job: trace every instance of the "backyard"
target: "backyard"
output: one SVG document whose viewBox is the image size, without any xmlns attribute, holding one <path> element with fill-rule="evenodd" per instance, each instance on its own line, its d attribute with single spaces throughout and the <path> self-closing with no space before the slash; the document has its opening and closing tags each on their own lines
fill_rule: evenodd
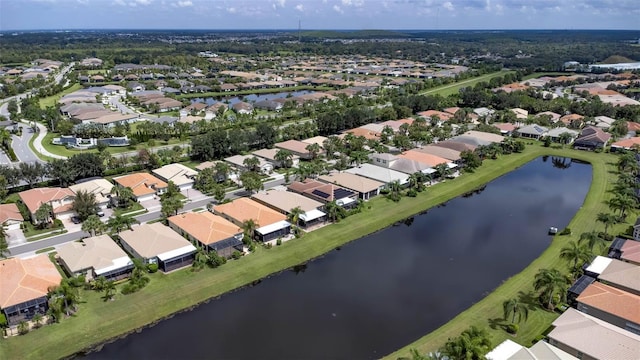
<svg viewBox="0 0 640 360">
<path fill-rule="evenodd" d="M 583 206 L 569 225 L 578 233 L 594 229 L 594 215 L 607 209 L 603 202 L 609 195 L 606 190 L 615 175 L 612 171 L 615 156 L 564 149 L 545 148 L 536 144 L 529 145 L 523 153 L 503 156 L 496 160 L 487 160 L 475 173 L 462 175 L 456 179 L 432 186 L 415 198 L 405 197 L 398 204 L 380 196 L 368 202 L 371 208 L 335 224 L 305 235 L 300 239 L 269 250 L 259 248 L 255 253 L 212 270 L 208 269 L 195 273 L 188 270 L 180 271 L 167 275 L 151 274 L 151 283 L 140 292 L 125 296 L 118 294 L 114 302 L 103 302 L 97 292 L 82 292 L 83 301 L 76 316 L 64 320 L 59 324 L 44 327 L 31 334 L 0 341 L 0 351 L 8 358 L 56 358 L 65 357 L 99 343 L 134 330 L 196 304 L 319 256 L 348 242 L 359 238 L 472 190 L 506 173 L 539 156 L 546 155 L 565 156 L 591 162 L 593 166 L 593 183 Z M 493 293 L 439 329 L 394 354 L 390 358 L 408 354 L 409 348 L 416 348 L 423 352 L 437 348 L 449 337 L 456 336 L 470 325 L 488 326 L 488 319 L 502 317 L 502 301 L 523 292 L 530 292 L 534 275 L 540 267 L 566 266 L 558 260 L 557 253 L 562 246 L 577 235 L 557 236 L 550 247 L 536 260 L 521 273 L 508 280 Z M 546 329 L 556 314 L 539 310 L 532 313 L 527 323 L 522 326 L 517 341 L 527 345 Z M 490 330 L 494 345 L 507 338 L 507 334 L 501 330 Z M 178 292 L 182 297 L 171 296 Z"/>
</svg>

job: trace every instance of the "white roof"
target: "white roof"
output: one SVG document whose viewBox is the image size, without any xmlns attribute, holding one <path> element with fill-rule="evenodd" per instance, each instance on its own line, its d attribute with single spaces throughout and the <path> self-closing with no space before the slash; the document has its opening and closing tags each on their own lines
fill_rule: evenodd
<svg viewBox="0 0 640 360">
<path fill-rule="evenodd" d="M 563 133 L 568 133 L 572 136 L 578 136 L 579 133 L 577 131 L 569 129 L 565 127 L 557 127 L 559 128 L 554 128 L 550 130 L 549 130 L 547 135 L 553 137 L 558 137 Z"/>
<path fill-rule="evenodd" d="M 319 210 L 315 209 L 308 211 L 301 215 L 300 214 L 300 219 L 301 219 L 306 222 L 307 221 L 311 221 L 322 217 L 326 215 L 325 213 Z"/>
<path fill-rule="evenodd" d="M 284 220 L 282 220 L 275 223 L 258 228 L 256 231 L 257 232 L 263 235 L 265 235 L 288 227 L 292 225 L 291 224 Z"/>
<path fill-rule="evenodd" d="M 158 259 L 162 261 L 164 261 L 172 258 L 191 253 L 197 251 L 196 247 L 194 245 L 190 244 L 167 252 L 165 252 L 157 255 Z"/>
<path fill-rule="evenodd" d="M 409 175 L 395 170 L 366 163 L 356 167 L 347 170 L 345 171 L 349 173 L 358 175 L 375 180 L 388 184 L 394 181 L 399 181 L 401 185 L 408 182 Z"/>
<path fill-rule="evenodd" d="M 196 171 L 178 163 L 169 164 L 157 169 L 153 170 L 152 173 L 156 175 L 165 181 L 170 181 L 174 182 L 178 186 L 188 184 L 194 182 L 193 178 L 197 175 L 197 171 Z"/>
<path fill-rule="evenodd" d="M 118 269 L 126 267 L 133 264 L 132 260 L 127 256 L 126 256 L 115 259 L 113 259 L 113 263 L 112 265 L 101 268 L 94 268 L 94 271 L 97 276 L 100 276 L 105 273 Z"/>
<path fill-rule="evenodd" d="M 587 268 L 586 271 L 598 274 L 601 274 L 609 265 L 612 261 L 612 259 L 605 257 L 601 256 L 597 256 L 591 263 Z"/>
<path fill-rule="evenodd" d="M 490 352 L 485 355 L 487 360 L 508 360 L 510 357 L 523 348 L 523 346 L 514 342 L 514 341 L 507 339 L 500 344 L 496 347 Z"/>
<path fill-rule="evenodd" d="M 530 348 L 523 348 L 510 357 L 509 360 L 577 360 L 577 358 L 554 346 L 544 341 L 539 341 Z"/>
<path fill-rule="evenodd" d="M 347 197 L 345 198 L 344 198 L 336 200 L 336 204 L 340 206 L 344 206 L 354 202 L 357 201 L 351 198 Z"/>
<path fill-rule="evenodd" d="M 87 238 L 80 242 L 69 242 L 58 247 L 58 255 L 64 262 L 70 271 L 75 273 L 86 269 L 93 268 L 98 275 L 111 270 L 120 268 L 131 264 L 131 261 L 125 252 L 107 235 L 101 235 L 93 237 Z"/>
<path fill-rule="evenodd" d="M 127 244 L 140 256 L 146 259 L 157 257 L 161 255 L 165 255 L 176 250 L 179 254 L 182 248 L 189 246 L 193 246 L 189 241 L 168 227 L 160 223 L 153 223 L 151 224 L 143 224 L 135 227 L 131 230 L 127 230 L 119 233 L 121 240 Z"/>
<path fill-rule="evenodd" d="M 69 186 L 70 190 L 77 194 L 80 190 L 95 194 L 96 202 L 99 204 L 108 201 L 107 195 L 109 194 L 114 185 L 105 179 L 97 179 L 88 181 Z"/>
</svg>

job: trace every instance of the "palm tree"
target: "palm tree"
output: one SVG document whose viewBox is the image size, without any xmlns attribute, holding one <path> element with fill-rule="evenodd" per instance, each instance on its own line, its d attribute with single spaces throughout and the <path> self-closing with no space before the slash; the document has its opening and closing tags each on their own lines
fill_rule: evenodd
<svg viewBox="0 0 640 360">
<path fill-rule="evenodd" d="M 443 179 L 451 174 L 451 170 L 447 163 L 443 163 L 436 165 L 434 168 L 436 171 L 439 177 Z"/>
<path fill-rule="evenodd" d="M 215 173 L 219 183 L 220 179 L 224 179 L 221 181 L 226 181 L 230 172 L 231 172 L 231 166 L 226 163 L 221 161 L 216 163 L 214 169 L 215 169 Z"/>
<path fill-rule="evenodd" d="M 116 195 L 117 201 L 117 206 L 121 208 L 128 208 L 133 200 L 134 198 L 134 194 L 132 188 L 128 187 L 114 186 L 111 191 L 111 194 Z"/>
<path fill-rule="evenodd" d="M 184 204 L 181 198 L 177 196 L 165 196 L 160 200 L 161 206 L 161 213 L 167 218 L 174 215 L 177 215 L 179 211 L 183 208 Z M 166 195 L 168 194 L 163 194 Z"/>
<path fill-rule="evenodd" d="M 558 269 L 540 269 L 535 276 L 534 285 L 534 289 L 540 292 L 541 299 L 547 299 L 547 307 L 550 311 L 554 306 L 554 298 L 557 296 L 564 297 L 567 285 L 567 278 Z"/>
<path fill-rule="evenodd" d="M 36 220 L 39 225 L 43 227 L 50 222 L 51 219 L 53 215 L 53 209 L 51 204 L 47 203 L 43 203 L 36 211 L 35 214 Z"/>
<path fill-rule="evenodd" d="M 334 201 L 328 202 L 325 206 L 325 207 L 329 220 L 333 222 L 336 222 L 340 220 L 343 209 L 338 205 L 337 204 L 334 199 Z"/>
<path fill-rule="evenodd" d="M 82 224 L 81 230 L 90 233 L 92 237 L 102 233 L 105 230 L 106 226 L 100 219 L 97 215 L 90 215 Z"/>
<path fill-rule="evenodd" d="M 249 239 L 253 239 L 253 236 L 255 231 L 258 227 L 258 226 L 257 222 L 253 219 L 249 219 L 245 221 L 244 221 L 242 226 L 245 236 L 249 238 Z"/>
<path fill-rule="evenodd" d="M 451 360 L 475 360 L 484 359 L 484 355 L 491 349 L 491 343 L 486 330 L 471 326 L 470 328 L 462 332 L 461 335 L 456 338 L 447 340 L 442 352 Z"/>
<path fill-rule="evenodd" d="M 620 210 L 620 219 L 626 219 L 626 212 L 635 206 L 636 202 L 632 197 L 626 194 L 616 194 L 616 196 L 609 200 L 609 207 L 615 210 Z"/>
<path fill-rule="evenodd" d="M 591 231 L 589 232 L 585 232 L 581 234 L 579 241 L 580 244 L 586 243 L 589 249 L 593 250 L 596 246 L 600 249 L 604 247 L 605 245 L 605 240 L 595 231 Z"/>
<path fill-rule="evenodd" d="M 306 150 L 308 151 L 310 155 L 310 159 L 312 160 L 316 159 L 320 152 L 322 150 L 320 145 L 316 143 L 313 143 L 306 146 L 305 149 Z"/>
<path fill-rule="evenodd" d="M 281 167 L 286 168 L 290 168 L 293 164 L 293 154 L 291 151 L 284 149 L 279 149 L 274 156 L 274 161 L 275 159 L 279 163 Z"/>
<path fill-rule="evenodd" d="M 116 293 L 116 288 L 114 280 L 105 282 L 104 288 L 103 288 L 105 293 L 103 297 L 104 301 L 113 300 L 114 297 Z"/>
<path fill-rule="evenodd" d="M 199 246 L 198 245 L 194 261 L 192 265 L 193 266 L 192 270 L 196 272 L 202 270 L 207 263 L 208 262 L 208 258 L 207 254 L 203 248 Z"/>
<path fill-rule="evenodd" d="M 368 153 L 365 151 L 352 151 L 349 156 L 351 160 L 351 163 L 355 163 L 356 166 L 360 166 L 359 165 L 368 161 Z"/>
<path fill-rule="evenodd" d="M 522 302 L 517 298 L 511 298 L 503 302 L 503 316 L 506 321 L 511 315 L 511 323 L 515 325 L 516 321 L 519 322 L 523 319 L 526 321 L 528 318 L 528 309 L 527 305 Z"/>
<path fill-rule="evenodd" d="M 615 215 L 606 213 L 599 213 L 597 216 L 596 221 L 599 222 L 603 223 L 605 227 L 604 231 L 605 237 L 608 237 L 608 230 L 609 226 L 616 224 L 618 222 L 618 218 Z"/>
<path fill-rule="evenodd" d="M 401 197 L 401 186 L 398 180 L 396 180 L 389 183 L 388 186 L 389 193 L 387 195 L 388 198 L 395 202 L 396 202 L 400 201 Z"/>
<path fill-rule="evenodd" d="M 260 161 L 257 157 L 253 156 L 249 157 L 248 157 L 243 160 L 243 164 L 247 170 L 252 171 L 256 171 L 259 169 Z"/>
<path fill-rule="evenodd" d="M 34 324 L 34 326 L 35 328 L 39 328 L 42 324 L 43 316 L 41 313 L 35 313 L 31 320 Z"/>
<path fill-rule="evenodd" d="M 305 214 L 305 211 L 304 211 L 298 206 L 293 208 L 289 211 L 288 217 L 291 223 L 295 226 L 297 226 L 301 215 Z"/>
<path fill-rule="evenodd" d="M 424 182 L 424 174 L 421 172 L 416 172 L 409 175 L 408 180 L 410 188 L 416 189 L 419 192 L 423 191 L 425 187 Z"/>
<path fill-rule="evenodd" d="M 572 138 L 572 136 L 571 134 L 567 132 L 564 132 L 559 135 L 559 140 L 563 147 L 571 142 Z"/>
<path fill-rule="evenodd" d="M 128 229 L 130 230 L 133 224 L 138 224 L 139 222 L 138 220 L 132 217 L 127 217 L 117 214 L 117 215 L 110 217 L 107 223 L 107 228 L 113 233 L 118 233 L 124 229 Z"/>
<path fill-rule="evenodd" d="M 574 274 L 574 279 L 576 276 L 579 264 L 587 262 L 591 259 L 592 253 L 585 247 L 579 245 L 576 241 L 571 241 L 568 246 L 561 249 L 560 254 L 560 258 L 568 261 L 572 263 L 572 274 Z"/>
</svg>

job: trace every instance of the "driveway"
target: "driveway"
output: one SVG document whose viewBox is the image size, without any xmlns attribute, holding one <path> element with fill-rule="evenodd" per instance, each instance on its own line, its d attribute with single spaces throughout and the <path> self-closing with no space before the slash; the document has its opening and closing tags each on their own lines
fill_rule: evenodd
<svg viewBox="0 0 640 360">
<path fill-rule="evenodd" d="M 189 189 L 188 189 L 181 191 L 181 194 L 185 196 L 187 198 L 188 202 L 198 201 L 204 199 L 209 198 L 208 196 L 197 190 L 193 188 Z"/>
<path fill-rule="evenodd" d="M 23 244 L 27 242 L 25 237 L 21 229 L 16 229 L 18 230 L 6 230 L 8 247 L 11 247 Z"/>
<path fill-rule="evenodd" d="M 63 219 L 61 220 L 64 226 L 68 233 L 79 232 L 81 232 L 82 225 L 81 223 L 77 224 L 74 224 L 70 218 L 67 219 Z"/>
<path fill-rule="evenodd" d="M 149 212 L 159 211 L 161 208 L 160 199 L 161 198 L 157 197 L 156 198 L 140 202 L 141 205 Z"/>
</svg>

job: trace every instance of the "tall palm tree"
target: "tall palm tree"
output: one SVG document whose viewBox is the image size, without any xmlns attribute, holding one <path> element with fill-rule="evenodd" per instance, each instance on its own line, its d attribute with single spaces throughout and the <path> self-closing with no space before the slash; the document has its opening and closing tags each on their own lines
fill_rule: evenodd
<svg viewBox="0 0 640 360">
<path fill-rule="evenodd" d="M 400 201 L 401 197 L 401 186 L 398 180 L 397 180 L 390 182 L 387 187 L 389 192 L 387 195 L 388 198 L 395 202 L 396 202 Z"/>
<path fill-rule="evenodd" d="M 35 215 L 36 220 L 39 226 L 43 227 L 47 225 L 51 220 L 53 216 L 53 209 L 50 203 L 44 203 L 36 210 Z"/>
<path fill-rule="evenodd" d="M 128 208 L 134 198 L 134 194 L 132 188 L 119 186 L 114 186 L 111 191 L 111 194 L 116 196 L 117 200 L 117 206 L 123 208 Z"/>
<path fill-rule="evenodd" d="M 557 296 L 564 297 L 568 281 L 567 280 L 566 276 L 556 269 L 540 269 L 534 279 L 534 289 L 540 292 L 541 299 L 547 302 L 547 307 L 550 311 L 554 306 L 554 298 Z"/>
<path fill-rule="evenodd" d="M 328 202 L 325 206 L 326 211 L 329 219 L 330 221 L 335 222 L 339 221 L 341 217 L 342 209 L 335 201 Z"/>
<path fill-rule="evenodd" d="M 230 165 L 224 162 L 221 161 L 216 163 L 214 169 L 215 169 L 215 173 L 219 183 L 221 178 L 223 180 L 221 181 L 226 181 L 231 171 L 231 169 Z"/>
<path fill-rule="evenodd" d="M 293 164 L 293 155 L 291 151 L 284 149 L 279 149 L 274 156 L 274 160 L 278 161 L 281 167 L 286 168 L 290 168 Z"/>
<path fill-rule="evenodd" d="M 604 233 L 606 238 L 607 236 L 608 238 L 608 230 L 609 226 L 614 225 L 618 222 L 618 218 L 615 215 L 607 213 L 599 213 L 597 216 L 596 221 L 604 224 L 605 228 Z"/>
<path fill-rule="evenodd" d="M 571 241 L 568 246 L 562 248 L 560 252 L 560 258 L 569 261 L 572 265 L 572 274 L 574 274 L 574 278 L 576 277 L 577 271 L 580 264 L 588 261 L 591 259 L 592 255 L 591 251 L 584 246 L 579 245 L 576 241 Z"/>
<path fill-rule="evenodd" d="M 90 215 L 82 224 L 81 230 L 90 233 L 92 237 L 102 233 L 106 227 L 106 226 L 100 219 L 97 215 Z"/>
<path fill-rule="evenodd" d="M 306 150 L 308 151 L 310 155 L 310 159 L 313 160 L 317 158 L 319 154 L 322 149 L 320 145 L 316 143 L 312 143 L 312 144 L 307 145 L 305 149 Z"/>
<path fill-rule="evenodd" d="M 579 239 L 579 243 L 582 244 L 586 243 L 589 249 L 593 250 L 597 245 L 598 250 L 602 249 L 606 244 L 604 239 L 595 231 L 586 232 L 582 233 Z"/>
<path fill-rule="evenodd" d="M 258 171 L 260 163 L 260 161 L 257 157 L 253 156 L 249 157 L 248 157 L 243 160 L 243 164 L 247 170 L 252 171 Z"/>
<path fill-rule="evenodd" d="M 297 226 L 301 215 L 305 214 L 305 211 L 304 211 L 298 206 L 293 208 L 289 211 L 288 217 L 291 223 L 295 226 Z"/>
<path fill-rule="evenodd" d="M 451 174 L 451 170 L 447 163 L 443 163 L 436 165 L 434 168 L 440 178 L 444 178 L 450 175 Z"/>
<path fill-rule="evenodd" d="M 626 212 L 634 207 L 637 203 L 637 201 L 627 194 L 616 194 L 615 197 L 609 200 L 609 207 L 615 210 L 620 210 L 620 219 L 626 219 Z"/>
<path fill-rule="evenodd" d="M 242 226 L 245 236 L 249 238 L 249 239 L 253 239 L 254 233 L 256 229 L 257 229 L 259 225 L 257 223 L 254 219 L 249 219 L 245 221 L 244 221 Z"/>
<path fill-rule="evenodd" d="M 522 302 L 517 298 L 511 298 L 503 302 L 503 316 L 506 321 L 511 315 L 511 323 L 514 324 L 523 320 L 524 318 L 525 322 L 528 318 L 528 309 L 527 305 Z"/>
<path fill-rule="evenodd" d="M 484 359 L 484 355 L 491 349 L 491 343 L 487 332 L 483 329 L 479 329 L 472 325 L 470 328 L 462 332 L 461 335 L 456 338 L 448 340 L 444 347 L 442 352 L 451 360 L 477 360 Z"/>
<path fill-rule="evenodd" d="M 139 224 L 138 220 L 132 217 L 127 217 L 117 214 L 117 215 L 110 217 L 107 223 L 107 228 L 113 233 L 117 233 L 125 229 L 129 229 L 130 230 L 133 224 Z"/>
<path fill-rule="evenodd" d="M 115 295 L 116 291 L 116 289 L 115 282 L 113 281 L 106 281 L 104 287 L 104 292 L 105 292 L 103 297 L 104 301 L 114 300 L 113 299 Z"/>
</svg>

